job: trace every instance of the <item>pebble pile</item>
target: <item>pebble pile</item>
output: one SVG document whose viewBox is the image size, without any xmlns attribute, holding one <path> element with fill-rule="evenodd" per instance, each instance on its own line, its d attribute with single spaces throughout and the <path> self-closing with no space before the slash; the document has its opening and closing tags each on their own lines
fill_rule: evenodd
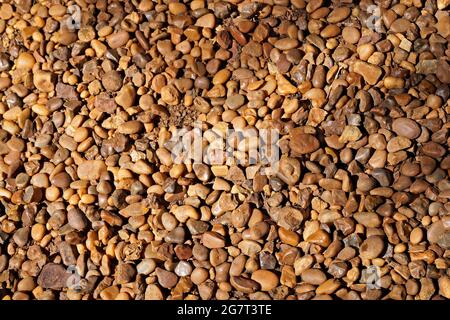
<svg viewBox="0 0 450 320">
<path fill-rule="evenodd" d="M 252 299 L 438 300 L 450 299 L 450 103 L 450 0 L 207 0 L 3 0 L 0 4 L 0 300 L 28 300 Z M 178 163 L 167 146 L 178 128 L 191 128 L 199 122 L 203 146 L 211 145 L 226 130 L 273 129 L 279 133 L 279 170 L 262 173 L 260 164 L 248 160 L 245 144 L 239 144 L 233 156 L 240 162 L 206 163 Z M 216 156 L 226 152 L 216 149 Z"/>
</svg>

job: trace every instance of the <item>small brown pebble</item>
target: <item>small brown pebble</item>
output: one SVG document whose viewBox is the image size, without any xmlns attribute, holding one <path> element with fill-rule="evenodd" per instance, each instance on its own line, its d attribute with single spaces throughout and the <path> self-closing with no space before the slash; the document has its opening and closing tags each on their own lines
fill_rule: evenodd
<svg viewBox="0 0 450 320">
<path fill-rule="evenodd" d="M 128 263 L 119 263 L 117 267 L 116 268 L 116 280 L 118 284 L 123 284 L 131 282 L 134 278 L 136 274 L 136 270 L 134 266 L 132 264 Z"/>
<path fill-rule="evenodd" d="M 143 129 L 143 125 L 141 122 L 132 120 L 124 123 L 120 125 L 119 126 L 117 130 L 119 133 L 126 134 L 135 134 L 139 132 Z"/>
<path fill-rule="evenodd" d="M 316 293 L 319 295 L 326 294 L 331 294 L 333 293 L 339 288 L 340 284 L 339 280 L 335 279 L 328 279 L 328 280 L 324 282 L 316 289 Z"/>
<path fill-rule="evenodd" d="M 82 180 L 98 180 L 103 174 L 107 172 L 107 168 L 104 162 L 100 160 L 87 160 L 83 162 L 78 166 L 77 173 L 78 177 Z"/>
<path fill-rule="evenodd" d="M 354 44 L 358 42 L 361 36 L 360 30 L 354 27 L 345 27 L 342 31 L 342 33 L 343 39 L 349 43 Z"/>
<path fill-rule="evenodd" d="M 303 220 L 303 213 L 299 210 L 295 208 L 289 207 L 282 208 L 273 208 L 269 213 L 272 219 L 280 226 L 289 230 L 297 230 L 300 226 L 300 225 Z"/>
<path fill-rule="evenodd" d="M 375 85 L 378 81 L 382 74 L 382 70 L 377 66 L 361 61 L 356 61 L 353 67 L 355 72 L 361 75 L 367 83 L 371 85 Z"/>
<path fill-rule="evenodd" d="M 163 300 L 164 298 L 163 292 L 161 290 L 156 284 L 149 284 L 146 289 L 145 292 L 145 300 Z"/>
<path fill-rule="evenodd" d="M 134 87 L 131 85 L 124 85 L 120 90 L 114 100 L 117 104 L 117 105 L 121 106 L 125 108 L 128 108 L 132 106 L 135 100 L 136 95 L 136 91 Z"/>
<path fill-rule="evenodd" d="M 438 281 L 439 285 L 439 291 L 441 295 L 447 299 L 450 299 L 450 277 L 446 276 L 441 276 Z"/>
<path fill-rule="evenodd" d="M 357 222 L 367 227 L 375 228 L 380 226 L 382 221 L 380 217 L 376 213 L 372 212 L 359 212 L 354 214 L 354 217 Z"/>
<path fill-rule="evenodd" d="M 433 158 L 439 158 L 445 155 L 446 151 L 441 145 L 432 141 L 426 143 L 422 146 L 422 150 L 424 154 Z"/>
<path fill-rule="evenodd" d="M 158 283 L 163 287 L 166 288 L 173 288 L 176 284 L 178 280 L 178 277 L 172 272 L 170 272 L 158 267 L 155 272 L 158 279 Z"/>
<path fill-rule="evenodd" d="M 262 291 L 269 291 L 273 289 L 278 286 L 279 282 L 279 279 L 277 275 L 272 272 L 268 270 L 264 270 L 260 269 L 252 273 L 251 279 L 259 283 Z"/>
<path fill-rule="evenodd" d="M 315 285 L 319 285 L 325 282 L 327 278 L 326 277 L 325 273 L 318 269 L 310 269 L 303 271 L 301 274 L 301 278 L 304 282 Z"/>
<path fill-rule="evenodd" d="M 27 243 L 29 238 L 30 233 L 30 229 L 28 227 L 24 227 L 15 231 L 13 238 L 14 242 L 20 247 L 24 247 Z"/>
<path fill-rule="evenodd" d="M 215 232 L 211 231 L 207 231 L 209 232 L 205 232 L 202 236 L 202 242 L 205 247 L 212 249 L 225 247 L 225 241 L 223 237 L 219 234 Z"/>
<path fill-rule="evenodd" d="M 53 176 L 50 180 L 51 184 L 59 188 L 65 189 L 66 188 L 70 185 L 71 179 L 69 175 L 65 172 L 61 172 Z"/>
<path fill-rule="evenodd" d="M 423 234 L 422 230 L 418 227 L 414 229 L 413 229 L 410 234 L 410 239 L 411 243 L 416 244 L 420 243 L 421 242 L 423 238 Z"/>
<path fill-rule="evenodd" d="M 140 202 L 136 202 L 136 203 L 131 204 L 121 210 L 120 209 L 120 214 L 125 217 L 132 217 L 145 215 L 149 210 L 149 209 L 144 203 Z"/>
<path fill-rule="evenodd" d="M 287 50 L 291 49 L 296 48 L 298 44 L 298 40 L 289 38 L 286 38 L 278 40 L 275 44 L 274 43 L 275 48 L 282 50 Z"/>
<path fill-rule="evenodd" d="M 156 266 L 156 264 L 154 260 L 152 259 L 144 259 L 136 266 L 136 270 L 138 274 L 142 274 L 147 275 L 151 273 L 155 270 Z"/>
<path fill-rule="evenodd" d="M 119 72 L 115 71 L 116 70 L 112 70 L 107 72 L 106 72 L 102 78 L 102 84 L 107 91 L 112 91 L 112 92 L 120 90 L 122 86 L 122 78 Z"/>
<path fill-rule="evenodd" d="M 328 15 L 327 20 L 328 22 L 332 23 L 336 23 L 340 22 L 344 20 L 349 16 L 351 12 L 350 8 L 346 7 L 337 7 Z"/>
<path fill-rule="evenodd" d="M 241 276 L 232 276 L 230 282 L 233 287 L 237 290 L 244 293 L 252 293 L 260 289 L 260 284 L 257 282 L 253 280 L 245 278 Z"/>
<path fill-rule="evenodd" d="M 16 65 L 17 69 L 25 70 L 27 71 L 32 69 L 36 61 L 32 54 L 28 52 L 22 52 L 18 57 L 16 61 Z"/>
<path fill-rule="evenodd" d="M 427 238 L 430 243 L 439 243 L 445 247 L 443 248 L 448 248 L 450 245 L 450 241 L 449 237 L 450 231 L 449 232 L 448 221 L 446 226 L 442 219 L 437 221 L 431 224 L 427 231 Z"/>
<path fill-rule="evenodd" d="M 40 71 L 42 70 L 35 72 L 33 78 L 33 82 L 34 84 L 37 89 L 43 92 L 50 92 L 54 90 L 54 81 L 52 73 L 45 71 Z"/>
<path fill-rule="evenodd" d="M 67 287 L 67 280 L 71 274 L 60 264 L 48 263 L 42 269 L 39 275 L 37 282 L 42 288 L 49 289 L 58 290 L 62 288 Z"/>
<path fill-rule="evenodd" d="M 202 283 L 208 279 L 209 275 L 207 270 L 203 268 L 195 268 L 191 274 L 191 279 L 193 283 L 198 285 Z"/>
<path fill-rule="evenodd" d="M 197 26 L 205 28 L 214 28 L 216 22 L 215 20 L 215 16 L 211 13 L 209 13 L 202 16 L 198 19 L 197 20 L 195 24 Z"/>
<path fill-rule="evenodd" d="M 290 0 L 256 1 L 174 1 L 43 1 L 17 0 L 0 2 L 0 241 L 0 300 L 379 300 L 450 300 L 448 274 L 450 174 L 449 134 L 450 32 L 449 0 L 355 1 Z M 372 266 L 382 273 L 376 288 L 368 280 Z"/>
<path fill-rule="evenodd" d="M 361 244 L 360 251 L 361 257 L 365 258 L 366 259 L 373 259 L 379 256 L 383 251 L 385 246 L 384 242 L 382 238 L 378 236 L 370 236 Z"/>
<path fill-rule="evenodd" d="M 289 145 L 292 151 L 297 154 L 305 154 L 313 152 L 318 149 L 320 145 L 318 140 L 317 139 L 317 138 L 310 134 L 302 133 L 297 132 L 299 131 L 293 131 L 295 132 L 291 132 Z"/>
<path fill-rule="evenodd" d="M 130 36 L 129 37 L 129 33 L 123 30 L 118 31 L 120 32 L 110 34 L 106 39 L 108 43 L 108 44 L 112 49 L 116 49 L 125 45 L 128 41 Z"/>
<path fill-rule="evenodd" d="M 419 125 L 414 121 L 410 119 L 406 118 L 398 118 L 393 121 L 392 126 L 393 131 L 398 135 L 401 136 L 405 137 L 409 139 L 415 139 L 419 136 L 421 131 Z"/>
<path fill-rule="evenodd" d="M 76 208 L 73 208 L 68 210 L 67 215 L 68 222 L 70 226 L 77 230 L 83 230 L 85 229 L 87 225 L 85 216 L 83 214 L 80 210 Z"/>
<path fill-rule="evenodd" d="M 408 19 L 401 18 L 396 20 L 390 26 L 391 31 L 396 32 L 406 32 L 410 26 L 410 21 L 406 20 Z"/>
</svg>

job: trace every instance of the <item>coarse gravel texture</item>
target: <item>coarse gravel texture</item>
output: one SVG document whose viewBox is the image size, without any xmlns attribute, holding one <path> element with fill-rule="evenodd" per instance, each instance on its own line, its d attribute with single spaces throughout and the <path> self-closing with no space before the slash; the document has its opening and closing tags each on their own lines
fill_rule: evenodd
<svg viewBox="0 0 450 320">
<path fill-rule="evenodd" d="M 273 0 L 256 1 L 176 0 L 2 0 L 0 4 L 0 300 L 37 300 L 250 299 L 442 300 L 450 298 L 450 171 L 449 136 L 450 31 L 449 0 L 375 0 L 371 1 Z M 177 163 L 167 147 L 177 128 L 191 128 L 199 122 L 203 147 L 211 146 L 228 129 L 274 129 L 280 134 L 278 170 L 264 172 L 249 157 L 244 143 L 256 143 L 249 137 L 241 141 L 238 135 L 231 138 L 236 162 Z M 225 149 L 212 149 L 211 157 L 220 159 Z"/>
</svg>

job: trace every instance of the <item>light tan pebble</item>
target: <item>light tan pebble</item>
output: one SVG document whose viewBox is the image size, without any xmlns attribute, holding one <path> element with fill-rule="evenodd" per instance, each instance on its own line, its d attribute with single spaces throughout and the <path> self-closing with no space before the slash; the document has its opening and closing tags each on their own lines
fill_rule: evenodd
<svg viewBox="0 0 450 320">
<path fill-rule="evenodd" d="M 19 69 L 28 71 L 32 69 L 36 61 L 34 57 L 31 53 L 27 52 L 22 52 L 18 57 L 16 63 L 16 68 Z"/>
<path fill-rule="evenodd" d="M 411 243 L 416 244 L 420 243 L 422 240 L 424 235 L 422 229 L 419 227 L 417 227 L 413 229 L 410 234 L 410 239 Z"/>
<path fill-rule="evenodd" d="M 209 232 L 205 232 L 202 236 L 202 242 L 204 246 L 210 249 L 218 248 L 222 248 L 225 247 L 225 241 L 224 237 L 216 232 L 212 231 L 207 231 Z"/>
</svg>

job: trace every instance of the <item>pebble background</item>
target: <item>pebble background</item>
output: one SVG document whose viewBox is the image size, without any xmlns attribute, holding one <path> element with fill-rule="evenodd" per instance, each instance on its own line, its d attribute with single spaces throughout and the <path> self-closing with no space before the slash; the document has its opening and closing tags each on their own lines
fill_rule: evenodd
<svg viewBox="0 0 450 320">
<path fill-rule="evenodd" d="M 351 299 L 438 300 L 450 298 L 450 179 L 449 129 L 450 37 L 450 0 L 375 0 L 371 1 L 273 0 L 255 1 L 177 0 L 2 0 L 0 4 L 0 300 L 156 299 Z M 166 146 L 176 128 L 189 127 L 200 120 L 204 147 L 209 145 L 227 129 L 277 129 L 280 134 L 280 170 L 270 175 L 260 174 L 260 165 L 250 164 L 242 146 L 234 155 L 242 164 L 176 164 Z"/>
</svg>

